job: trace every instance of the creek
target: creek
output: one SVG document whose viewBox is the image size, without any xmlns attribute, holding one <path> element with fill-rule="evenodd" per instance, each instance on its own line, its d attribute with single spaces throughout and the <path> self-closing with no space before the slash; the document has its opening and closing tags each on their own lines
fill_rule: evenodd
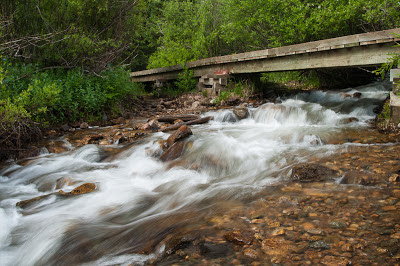
<svg viewBox="0 0 400 266">
<path fill-rule="evenodd" d="M 132 144 L 116 144 L 104 146 L 89 144 L 61 154 L 44 153 L 40 156 L 19 162 L 8 162 L 0 169 L 0 265 L 17 265 L 82 264 L 89 265 L 140 264 L 153 260 L 166 249 L 166 240 L 183 228 L 194 231 L 207 226 L 207 221 L 239 206 L 243 207 L 268 195 L 269 188 L 290 184 L 291 169 L 298 164 L 338 157 L 349 152 L 362 149 L 368 153 L 370 148 L 383 149 L 396 144 L 380 140 L 381 136 L 370 127 L 375 116 L 374 109 L 386 99 L 388 92 L 383 83 L 374 83 L 366 86 L 339 91 L 319 91 L 300 93 L 281 100 L 277 103 L 267 103 L 256 108 L 250 108 L 250 117 L 239 121 L 230 109 L 207 112 L 203 116 L 214 116 L 214 120 L 202 125 L 191 126 L 193 133 L 186 141 L 184 155 L 172 162 L 162 162 L 156 157 L 160 150 L 158 140 L 167 139 L 170 134 L 159 132 L 150 135 Z M 96 190 L 87 194 L 62 198 L 56 195 L 52 195 L 25 208 L 16 207 L 17 202 L 59 191 L 69 191 L 84 183 L 95 183 Z M 344 171 L 332 182 L 339 185 L 344 175 Z"/>
</svg>

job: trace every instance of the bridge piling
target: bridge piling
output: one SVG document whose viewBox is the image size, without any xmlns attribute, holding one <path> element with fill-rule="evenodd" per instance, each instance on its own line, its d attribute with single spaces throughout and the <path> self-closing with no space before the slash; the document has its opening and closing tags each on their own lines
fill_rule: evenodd
<svg viewBox="0 0 400 266">
<path fill-rule="evenodd" d="M 393 88 L 391 92 L 390 93 L 390 113 L 391 111 L 390 119 L 394 124 L 400 126 L 400 68 L 396 68 L 398 69 L 391 69 L 390 74 L 390 80 L 393 84 Z"/>
</svg>

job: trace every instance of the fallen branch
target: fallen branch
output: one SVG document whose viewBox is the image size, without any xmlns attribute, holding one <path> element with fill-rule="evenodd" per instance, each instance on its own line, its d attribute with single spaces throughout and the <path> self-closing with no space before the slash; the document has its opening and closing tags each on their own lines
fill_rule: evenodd
<svg viewBox="0 0 400 266">
<path fill-rule="evenodd" d="M 160 117 L 157 119 L 159 123 L 160 122 L 172 123 L 177 120 L 183 120 L 181 121 L 186 122 L 194 120 L 201 118 L 200 117 L 196 115 L 177 115 L 175 116 L 166 116 Z"/>
<path fill-rule="evenodd" d="M 192 125 L 203 124 L 209 122 L 209 121 L 214 119 L 214 117 L 210 116 L 206 117 L 205 117 L 193 120 L 187 122 L 181 123 L 168 127 L 161 129 L 162 132 L 173 131 L 171 130 L 176 130 L 182 126 L 185 125 Z"/>
</svg>

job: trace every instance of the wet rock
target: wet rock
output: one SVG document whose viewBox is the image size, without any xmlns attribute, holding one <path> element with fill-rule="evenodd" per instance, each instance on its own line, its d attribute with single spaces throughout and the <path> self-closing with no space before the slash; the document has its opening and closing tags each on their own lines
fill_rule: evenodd
<svg viewBox="0 0 400 266">
<path fill-rule="evenodd" d="M 356 93 L 353 93 L 352 97 L 355 98 L 360 98 L 362 95 L 362 93 L 358 92 L 354 92 Z"/>
<path fill-rule="evenodd" d="M 329 249 L 330 247 L 329 243 L 328 245 L 324 240 L 321 240 L 317 241 L 310 243 L 309 247 L 315 249 Z"/>
<path fill-rule="evenodd" d="M 94 191 L 96 189 L 96 185 L 93 183 L 86 183 L 77 187 L 70 192 L 65 192 L 61 190 L 59 191 L 60 195 L 67 196 L 77 195 L 84 194 Z"/>
<path fill-rule="evenodd" d="M 281 228 L 277 227 L 279 228 L 277 228 L 274 230 L 273 230 L 271 234 L 274 236 L 284 235 L 285 233 L 285 229 Z"/>
<path fill-rule="evenodd" d="M 338 171 L 332 169 L 322 165 L 314 164 L 304 164 L 296 166 L 292 169 L 291 179 L 294 181 L 305 182 L 311 182 L 327 180 L 331 179 L 338 176 Z"/>
<path fill-rule="evenodd" d="M 347 227 L 347 224 L 344 222 L 340 220 L 331 220 L 333 221 L 329 221 L 329 223 L 328 223 L 331 228 L 338 229 L 342 229 Z"/>
<path fill-rule="evenodd" d="M 325 232 L 322 230 L 314 228 L 307 230 L 307 234 L 308 233 L 312 235 L 316 235 L 323 236 L 325 235 Z"/>
<path fill-rule="evenodd" d="M 79 129 L 85 129 L 89 128 L 89 127 L 88 123 L 84 122 L 82 123 L 81 123 L 79 127 L 81 128 Z"/>
<path fill-rule="evenodd" d="M 344 266 L 349 265 L 350 261 L 346 258 L 334 256 L 329 255 L 322 258 L 321 263 L 321 264 L 328 265 L 333 265 Z"/>
<path fill-rule="evenodd" d="M 238 119 L 241 120 L 247 118 L 249 116 L 249 112 L 247 108 L 243 107 L 239 107 L 241 108 L 235 108 L 233 111 L 233 112 Z"/>
<path fill-rule="evenodd" d="M 255 249 L 248 248 L 243 251 L 243 255 L 249 258 L 254 260 L 258 259 L 259 255 L 258 255 L 257 251 L 253 250 Z"/>
<path fill-rule="evenodd" d="M 154 132 L 158 130 L 160 127 L 160 126 L 157 120 L 155 119 L 153 119 L 151 120 L 140 127 L 140 130 L 150 130 Z"/>
<path fill-rule="evenodd" d="M 235 244 L 240 245 L 250 245 L 254 239 L 254 235 L 249 231 L 241 230 L 234 230 L 225 234 L 224 237 L 229 241 Z"/>
<path fill-rule="evenodd" d="M 170 147 L 176 142 L 179 140 L 183 139 L 193 134 L 191 130 L 188 126 L 184 125 L 183 125 L 176 131 L 172 134 L 171 134 L 167 140 L 167 146 Z"/>
<path fill-rule="evenodd" d="M 46 144 L 46 149 L 47 149 L 49 153 L 62 153 L 70 150 L 70 149 L 66 144 L 64 141 L 50 141 L 50 142 Z"/>
<path fill-rule="evenodd" d="M 39 201 L 49 197 L 50 196 L 54 194 L 55 193 L 53 193 L 49 194 L 40 196 L 30 199 L 17 202 L 16 205 L 17 207 L 24 208 L 28 207 L 34 203 L 38 202 Z"/>
<path fill-rule="evenodd" d="M 183 249 L 187 247 L 192 244 L 195 240 L 199 238 L 199 234 L 191 232 L 190 233 L 186 233 L 181 235 L 176 235 L 167 240 L 165 244 L 165 249 L 164 253 L 167 255 L 170 255 L 174 253 L 178 250 Z"/>
<path fill-rule="evenodd" d="M 225 257 L 233 252 L 228 244 L 218 244 L 206 242 L 200 245 L 200 250 L 202 255 L 209 258 L 214 259 L 224 257 Z"/>
<path fill-rule="evenodd" d="M 290 253 L 296 248 L 296 244 L 291 241 L 285 240 L 284 238 L 280 237 L 276 237 L 272 238 L 263 240 L 262 244 L 262 248 L 265 253 L 271 256 L 284 256 Z"/>
<path fill-rule="evenodd" d="M 168 148 L 167 141 L 165 140 L 159 140 L 158 143 L 160 147 L 163 151 L 166 151 Z"/>
<path fill-rule="evenodd" d="M 357 122 L 360 120 L 358 118 L 352 117 L 347 119 L 346 119 L 345 123 L 348 123 Z"/>
<path fill-rule="evenodd" d="M 400 175 L 398 174 L 394 174 L 389 177 L 389 182 L 394 183 L 400 182 Z"/>
<path fill-rule="evenodd" d="M 178 141 L 170 147 L 161 155 L 160 160 L 164 162 L 174 160 L 180 157 L 183 153 L 185 146 L 185 142 L 183 141 Z"/>
</svg>

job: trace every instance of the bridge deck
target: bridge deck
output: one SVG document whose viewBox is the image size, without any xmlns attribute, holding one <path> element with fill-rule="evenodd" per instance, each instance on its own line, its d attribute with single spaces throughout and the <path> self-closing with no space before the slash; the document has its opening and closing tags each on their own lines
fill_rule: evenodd
<svg viewBox="0 0 400 266">
<path fill-rule="evenodd" d="M 340 37 L 281 47 L 230 55 L 208 58 L 186 63 L 187 68 L 194 70 L 195 77 L 212 73 L 218 70 L 228 70 L 229 74 L 252 73 L 263 72 L 284 71 L 321 68 L 336 67 L 363 66 L 379 65 L 387 61 L 390 53 L 399 52 L 399 48 L 393 47 L 394 43 L 400 40 L 393 34 L 400 34 L 400 28 L 394 29 Z M 131 77 L 133 81 L 142 82 L 173 79 L 177 78 L 177 74 L 184 68 L 180 65 L 146 70 L 131 73 Z"/>
</svg>

